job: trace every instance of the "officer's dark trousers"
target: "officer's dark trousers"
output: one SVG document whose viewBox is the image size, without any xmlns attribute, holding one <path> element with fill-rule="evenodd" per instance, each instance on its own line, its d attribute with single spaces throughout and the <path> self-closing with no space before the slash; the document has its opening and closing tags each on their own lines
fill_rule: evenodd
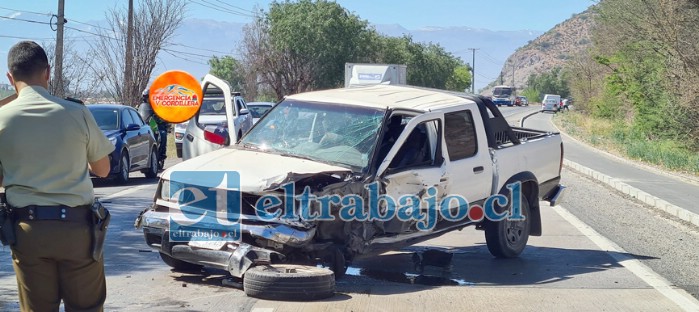
<svg viewBox="0 0 699 312">
<path fill-rule="evenodd" d="M 62 298 L 66 311 L 103 311 L 102 307 L 106 297 L 106 286 L 103 261 L 93 261 L 90 252 L 91 241 L 90 226 L 86 223 L 59 221 L 29 221 L 20 223 L 17 227 L 17 243 L 12 249 L 13 264 L 17 279 L 21 311 L 58 311 Z"/>
</svg>

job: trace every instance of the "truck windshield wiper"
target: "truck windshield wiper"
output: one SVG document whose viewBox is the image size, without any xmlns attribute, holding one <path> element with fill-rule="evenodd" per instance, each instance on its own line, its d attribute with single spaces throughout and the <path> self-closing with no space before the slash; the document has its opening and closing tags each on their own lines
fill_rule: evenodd
<svg viewBox="0 0 699 312">
<path fill-rule="evenodd" d="M 302 155 L 290 153 L 280 153 L 281 156 L 291 157 L 303 159 L 313 161 L 318 161 L 310 157 Z"/>
<path fill-rule="evenodd" d="M 258 145 L 250 143 L 243 143 L 242 146 L 247 149 L 261 150 L 260 149 L 260 147 Z"/>
</svg>

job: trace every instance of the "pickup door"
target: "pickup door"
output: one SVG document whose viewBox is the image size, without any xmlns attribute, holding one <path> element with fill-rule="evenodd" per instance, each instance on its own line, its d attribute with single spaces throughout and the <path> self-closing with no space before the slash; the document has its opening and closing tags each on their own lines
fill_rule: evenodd
<svg viewBox="0 0 699 312">
<path fill-rule="evenodd" d="M 475 129 L 481 129 L 479 133 L 484 135 L 483 124 L 480 118 L 474 119 L 471 110 L 462 108 L 459 110 L 425 113 L 411 119 L 379 167 L 377 173 L 386 186 L 386 194 L 397 201 L 402 195 L 418 195 L 422 200 L 422 208 L 427 209 L 424 198 L 436 195 L 438 204 L 445 195 L 461 195 L 471 202 L 489 197 L 492 183 L 492 168 L 486 140 L 478 140 Z M 384 226 L 386 231 L 399 233 L 409 229 L 409 222 L 397 224 L 397 221 L 393 220 Z M 424 191 L 432 186 L 437 190 L 436 194 L 430 194 Z M 454 201 L 451 206 L 455 208 L 458 203 Z"/>
<path fill-rule="evenodd" d="M 235 142 L 236 138 L 236 131 L 219 131 L 225 124 L 225 130 L 234 129 L 235 105 L 234 105 L 229 85 L 224 81 L 212 75 L 206 75 L 201 83 L 204 96 L 202 105 L 197 113 L 188 124 L 184 135 L 183 148 L 183 159 L 186 160 L 221 148 L 223 141 Z M 207 139 L 207 131 L 212 133 L 215 129 L 220 139 L 215 141 Z M 207 95 L 207 89 L 220 90 L 221 94 L 217 94 L 213 98 Z"/>
</svg>

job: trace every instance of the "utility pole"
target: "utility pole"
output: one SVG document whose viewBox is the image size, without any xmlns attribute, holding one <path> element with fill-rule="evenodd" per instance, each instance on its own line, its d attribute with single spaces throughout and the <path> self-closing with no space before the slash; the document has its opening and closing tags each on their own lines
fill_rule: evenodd
<svg viewBox="0 0 699 312">
<path fill-rule="evenodd" d="M 475 54 L 476 50 L 479 50 L 479 48 L 468 48 L 468 50 L 472 51 L 472 65 L 471 63 L 472 71 L 472 86 L 471 91 L 474 95 L 475 93 Z"/>
<path fill-rule="evenodd" d="M 515 83 L 515 70 L 516 64 L 514 60 L 512 62 L 512 86 L 516 88 Z"/>
<path fill-rule="evenodd" d="M 62 76 L 63 68 L 63 37 L 65 19 L 64 14 L 64 0 L 59 0 L 58 6 L 57 27 L 57 34 L 55 51 L 54 72 L 55 96 L 60 97 L 65 97 L 64 93 L 63 74 Z"/>
<path fill-rule="evenodd" d="M 132 77 L 133 45 L 133 0 L 129 0 L 128 12 L 127 31 L 125 54 L 124 81 L 122 100 L 125 104 L 130 106 L 135 105 L 133 97 L 131 92 L 133 87 Z"/>
</svg>

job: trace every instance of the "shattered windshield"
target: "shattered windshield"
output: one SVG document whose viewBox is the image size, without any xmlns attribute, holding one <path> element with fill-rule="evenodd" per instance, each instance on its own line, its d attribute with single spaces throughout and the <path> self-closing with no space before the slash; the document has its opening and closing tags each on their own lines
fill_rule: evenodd
<svg viewBox="0 0 699 312">
<path fill-rule="evenodd" d="M 498 97 L 508 97 L 510 96 L 512 92 L 511 88 L 495 88 L 493 91 L 493 96 Z"/>
<path fill-rule="evenodd" d="M 382 109 L 369 108 L 356 106 L 286 100 L 274 107 L 241 141 L 240 145 L 247 148 L 264 150 L 294 157 L 306 158 L 317 161 L 330 163 L 347 167 L 360 168 L 367 167 L 377 139 L 377 135 L 386 112 Z"/>
</svg>

